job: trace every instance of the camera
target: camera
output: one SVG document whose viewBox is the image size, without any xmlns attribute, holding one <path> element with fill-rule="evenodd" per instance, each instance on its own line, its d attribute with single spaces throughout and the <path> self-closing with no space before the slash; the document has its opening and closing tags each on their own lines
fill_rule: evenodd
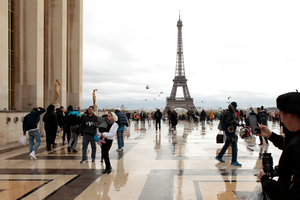
<svg viewBox="0 0 300 200">
<path fill-rule="evenodd" d="M 275 166 L 274 170 L 273 167 L 273 159 L 271 155 L 271 153 L 263 153 L 262 162 L 262 166 L 263 164 L 265 174 L 269 177 L 270 177 L 274 178 L 272 177 L 278 176 L 278 166 Z"/>
</svg>

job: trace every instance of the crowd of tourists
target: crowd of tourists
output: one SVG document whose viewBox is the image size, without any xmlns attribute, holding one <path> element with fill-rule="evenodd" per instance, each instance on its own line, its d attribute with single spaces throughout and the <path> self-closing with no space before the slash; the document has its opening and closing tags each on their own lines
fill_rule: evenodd
<svg viewBox="0 0 300 200">
<path fill-rule="evenodd" d="M 275 122 L 279 118 L 274 111 L 268 112 L 263 106 L 256 108 L 256 112 L 251 106 L 245 113 L 242 110 L 238 111 L 236 102 L 232 102 L 228 105 L 228 109 L 224 110 L 222 114 L 218 113 L 219 123 L 219 127 L 224 133 L 226 139 L 222 148 L 215 158 L 222 163 L 224 154 L 230 145 L 232 146 L 232 153 L 231 164 L 239 167 L 243 166 L 237 160 L 237 146 L 238 138 L 236 132 L 238 126 L 250 127 L 250 116 L 255 116 L 259 131 L 257 129 L 260 141 L 260 145 L 269 145 L 269 140 L 277 147 L 283 151 L 279 161 L 279 165 L 274 170 L 279 178 L 274 180 L 272 175 L 262 166 L 257 176 L 261 183 L 262 187 L 262 192 L 265 198 L 274 199 L 300 199 L 300 102 L 300 93 L 296 92 L 291 92 L 279 96 L 276 101 L 280 116 L 280 124 L 282 125 L 285 136 L 279 135 L 271 131 L 268 127 L 268 120 Z M 130 118 L 137 123 L 152 119 L 156 121 L 156 131 L 161 131 L 161 120 L 168 120 L 171 131 L 176 133 L 176 126 L 180 118 L 178 114 L 175 110 L 168 110 L 166 115 L 163 115 L 159 109 L 155 112 L 147 114 L 144 110 L 140 113 L 135 112 L 131 115 L 127 112 L 123 113 L 120 108 L 115 108 L 115 111 L 99 117 L 94 114 L 94 107 L 90 106 L 86 112 L 81 115 L 79 106 L 74 111 L 72 106 L 68 106 L 66 113 L 63 107 L 56 109 L 53 105 L 49 105 L 46 110 L 41 107 L 34 107 L 31 113 L 25 116 L 23 122 L 23 132 L 25 136 L 28 130 L 29 140 L 29 156 L 33 159 L 37 159 L 35 153 L 41 143 L 41 137 L 37 125 L 40 120 L 40 115 L 46 111 L 43 117 L 44 126 L 46 134 L 46 148 L 49 151 L 56 146 L 55 140 L 58 127 L 63 130 L 62 139 L 63 145 L 68 141 L 67 146 L 68 152 L 77 153 L 77 145 L 78 137 L 83 137 L 82 146 L 82 155 L 81 164 L 85 163 L 87 159 L 87 148 L 90 143 L 92 149 L 91 154 L 92 162 L 95 162 L 96 150 L 95 136 L 99 138 L 97 142 L 101 147 L 101 163 L 104 160 L 106 168 L 103 173 L 111 173 L 111 166 L 109 156 L 109 151 L 112 145 L 115 135 L 117 135 L 118 147 L 117 152 L 123 151 L 124 143 L 124 139 L 123 134 L 126 126 L 129 126 Z M 182 115 L 180 119 L 199 121 L 208 120 L 213 121 L 217 116 L 211 111 L 207 114 L 203 109 L 201 113 L 189 111 L 184 118 Z"/>
</svg>

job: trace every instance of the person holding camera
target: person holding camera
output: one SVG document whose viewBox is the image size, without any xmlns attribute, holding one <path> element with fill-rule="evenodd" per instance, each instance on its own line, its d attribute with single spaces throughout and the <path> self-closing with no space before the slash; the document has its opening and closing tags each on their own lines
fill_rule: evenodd
<svg viewBox="0 0 300 200">
<path fill-rule="evenodd" d="M 258 174 L 258 177 L 262 185 L 263 190 L 266 195 L 273 200 L 280 199 L 300 199 L 300 93 L 296 92 L 289 92 L 291 93 L 286 93 L 279 96 L 276 101 L 279 111 L 281 119 L 285 126 L 283 130 L 285 137 L 282 136 L 270 131 L 267 126 L 263 125 L 259 126 L 261 133 L 257 135 L 268 138 L 276 147 L 282 150 L 282 153 L 279 162 L 279 164 L 276 171 L 279 177 L 277 181 L 276 180 L 272 180 L 272 176 L 266 175 L 266 169 L 262 166 Z"/>
</svg>

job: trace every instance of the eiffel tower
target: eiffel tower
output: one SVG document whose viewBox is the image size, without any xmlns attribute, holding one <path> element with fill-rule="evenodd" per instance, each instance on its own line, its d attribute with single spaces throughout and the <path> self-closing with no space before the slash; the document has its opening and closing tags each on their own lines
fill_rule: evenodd
<svg viewBox="0 0 300 200">
<path fill-rule="evenodd" d="M 194 107 L 193 99 L 190 95 L 187 84 L 187 80 L 185 76 L 185 72 L 183 55 L 182 34 L 182 27 L 183 25 L 179 14 L 179 19 L 177 23 L 178 31 L 177 46 L 176 67 L 175 73 L 175 77 L 173 80 L 173 85 L 170 97 L 167 98 L 167 103 L 163 113 L 165 113 L 170 109 L 172 110 L 176 108 L 184 108 L 190 111 L 197 111 L 195 105 Z M 184 97 L 178 98 L 176 98 L 176 94 L 177 90 L 178 87 L 182 87 L 183 91 Z"/>
</svg>

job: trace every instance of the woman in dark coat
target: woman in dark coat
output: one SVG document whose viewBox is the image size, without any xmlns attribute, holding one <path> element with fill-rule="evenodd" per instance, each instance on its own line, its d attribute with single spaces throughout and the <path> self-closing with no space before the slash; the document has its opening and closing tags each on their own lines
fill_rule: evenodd
<svg viewBox="0 0 300 200">
<path fill-rule="evenodd" d="M 172 127 L 172 131 L 173 133 L 176 129 L 176 126 L 178 122 L 177 117 L 177 113 L 174 109 L 171 114 L 171 121 Z"/>
<path fill-rule="evenodd" d="M 48 151 L 52 150 L 51 149 L 51 144 L 54 144 L 55 136 L 56 138 L 57 124 L 57 118 L 55 112 L 54 114 L 55 106 L 51 104 L 51 105 L 48 106 L 47 111 L 43 117 L 44 127 L 46 134 L 46 146 Z"/>
</svg>

